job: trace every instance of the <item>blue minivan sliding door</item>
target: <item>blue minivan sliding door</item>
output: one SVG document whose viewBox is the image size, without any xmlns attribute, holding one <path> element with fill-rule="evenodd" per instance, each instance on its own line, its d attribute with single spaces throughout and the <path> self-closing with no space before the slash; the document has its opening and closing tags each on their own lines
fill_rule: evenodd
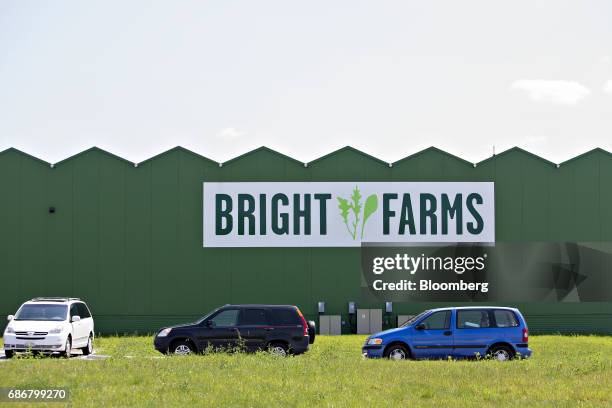
<svg viewBox="0 0 612 408">
<path fill-rule="evenodd" d="M 490 310 L 484 309 L 460 309 L 456 311 L 456 324 L 454 330 L 454 356 L 461 357 L 473 357 L 478 353 L 481 357 L 485 357 L 487 349 L 495 330 Z"/>
<path fill-rule="evenodd" d="M 412 351 L 415 358 L 445 358 L 452 354 L 453 343 L 453 339 L 451 327 L 451 310 L 437 311 L 425 317 L 421 321 L 416 324 L 413 332 Z M 418 326 L 423 328 L 419 330 L 415 329 Z"/>
</svg>

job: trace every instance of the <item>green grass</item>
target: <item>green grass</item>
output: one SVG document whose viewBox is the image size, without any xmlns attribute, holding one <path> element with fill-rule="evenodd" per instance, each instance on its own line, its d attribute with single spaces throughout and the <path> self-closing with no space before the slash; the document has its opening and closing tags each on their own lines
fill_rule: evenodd
<svg viewBox="0 0 612 408">
<path fill-rule="evenodd" d="M 0 363 L 0 387 L 32 388 L 67 387 L 72 391 L 72 406 L 220 406 L 335 406 L 425 406 L 480 407 L 521 406 L 612 406 L 612 337 L 590 336 L 530 336 L 530 346 L 535 353 L 532 359 L 502 363 L 494 361 L 412 361 L 400 362 L 362 359 L 360 351 L 364 336 L 319 337 L 309 352 L 301 356 L 282 358 L 264 354 L 219 354 L 183 357 L 164 357 L 152 349 L 152 337 L 104 337 L 96 340 L 97 353 L 112 355 L 109 359 L 95 361 L 53 358 L 20 358 Z"/>
</svg>

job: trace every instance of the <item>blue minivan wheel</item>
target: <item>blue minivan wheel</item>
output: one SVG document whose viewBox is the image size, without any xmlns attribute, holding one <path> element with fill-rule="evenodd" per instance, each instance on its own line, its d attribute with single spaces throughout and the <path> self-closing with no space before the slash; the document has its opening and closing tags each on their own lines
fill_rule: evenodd
<svg viewBox="0 0 612 408">
<path fill-rule="evenodd" d="M 492 347 L 489 353 L 492 359 L 499 361 L 506 361 L 514 359 L 514 351 L 510 347 L 503 345 L 500 345 Z"/>
<path fill-rule="evenodd" d="M 385 350 L 384 356 L 389 359 L 398 361 L 401 360 L 406 360 L 410 358 L 410 354 L 407 348 L 400 344 L 392 345 Z"/>
</svg>

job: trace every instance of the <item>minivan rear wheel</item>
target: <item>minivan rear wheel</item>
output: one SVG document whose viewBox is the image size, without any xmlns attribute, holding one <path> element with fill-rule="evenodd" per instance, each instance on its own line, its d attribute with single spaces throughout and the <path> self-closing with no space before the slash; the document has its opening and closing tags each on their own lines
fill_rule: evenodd
<svg viewBox="0 0 612 408">
<path fill-rule="evenodd" d="M 391 346 L 385 351 L 384 356 L 391 360 L 404 360 L 408 359 L 410 355 L 408 349 L 404 346 L 400 344 L 396 344 Z"/>
<path fill-rule="evenodd" d="M 514 354 L 513 350 L 509 347 L 504 345 L 499 345 L 491 348 L 489 353 L 492 359 L 499 361 L 506 361 L 514 359 Z"/>
</svg>

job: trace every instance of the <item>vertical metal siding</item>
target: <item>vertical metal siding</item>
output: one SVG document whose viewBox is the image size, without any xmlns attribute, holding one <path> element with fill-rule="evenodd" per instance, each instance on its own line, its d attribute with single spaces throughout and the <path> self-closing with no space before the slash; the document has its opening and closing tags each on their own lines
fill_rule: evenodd
<svg viewBox="0 0 612 408">
<path fill-rule="evenodd" d="M 361 303 L 359 248 L 202 248 L 202 181 L 495 181 L 496 194 L 496 241 L 612 241 L 612 155 L 598 149 L 558 166 L 516 148 L 481 162 L 477 166 L 432 147 L 397 162 L 393 166 L 348 147 L 305 165 L 264 147 L 220 165 L 215 162 L 178 147 L 137 165 L 95 148 L 72 157 L 51 168 L 49 164 L 13 149 L 0 153 L 0 314 L 12 314 L 22 301 L 33 296 L 78 296 L 87 300 L 96 316 L 97 328 L 104 332 L 149 331 L 167 323 L 192 320 L 220 304 L 243 302 L 297 303 L 311 320 L 316 317 L 316 301 L 326 300 L 328 314 L 342 314 L 347 321 L 347 301 L 357 301 L 360 308 L 380 308 L 384 305 Z M 519 304 L 534 332 L 612 332 L 612 303 Z M 412 314 L 432 305 L 395 303 L 394 314 Z M 56 214 L 48 214 L 48 206 L 56 206 Z M 607 289 L 612 291 L 612 279 L 607 279 Z"/>
</svg>

